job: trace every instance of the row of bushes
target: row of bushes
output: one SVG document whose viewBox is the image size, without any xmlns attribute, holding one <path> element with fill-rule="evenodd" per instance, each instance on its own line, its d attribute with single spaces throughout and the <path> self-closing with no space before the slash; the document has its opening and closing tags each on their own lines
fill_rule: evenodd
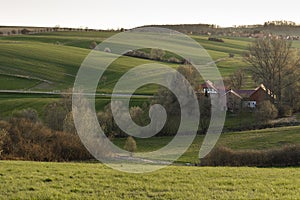
<svg viewBox="0 0 300 200">
<path fill-rule="evenodd" d="M 223 128 L 223 132 L 236 132 L 241 131 L 254 130 L 270 128 L 284 127 L 287 126 L 300 126 L 300 122 L 287 122 L 269 123 L 261 124 L 257 123 L 253 123 L 249 122 L 248 124 L 242 124 L 238 126 L 228 126 Z"/>
<path fill-rule="evenodd" d="M 272 149 L 264 150 L 237 150 L 235 151 L 227 147 L 218 147 L 213 150 L 204 158 L 200 159 L 200 166 L 246 166 L 269 167 L 279 167 L 296 166 L 300 166 L 300 145 L 287 145 L 282 147 Z"/>
<path fill-rule="evenodd" d="M 183 64 L 187 62 L 186 60 L 177 58 L 175 57 L 171 57 L 167 58 L 165 57 L 165 53 L 163 50 L 157 49 L 152 49 L 149 54 L 145 51 L 141 50 L 135 50 L 127 52 L 125 55 L 128 56 L 145 59 L 148 59 L 153 60 L 166 62 L 179 64 Z"/>
</svg>

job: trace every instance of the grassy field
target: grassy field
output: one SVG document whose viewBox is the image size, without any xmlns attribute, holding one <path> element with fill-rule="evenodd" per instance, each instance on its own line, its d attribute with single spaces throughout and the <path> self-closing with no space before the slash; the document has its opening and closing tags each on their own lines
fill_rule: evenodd
<svg viewBox="0 0 300 200">
<path fill-rule="evenodd" d="M 155 172 L 144 174 L 129 174 L 113 170 L 99 163 L 52 163 L 17 161 L 0 161 L 0 199 L 300 199 L 300 170 L 297 168 L 255 168 L 241 167 L 237 168 L 229 167 L 193 167 L 171 166 Z"/>
<path fill-rule="evenodd" d="M 71 87 L 78 69 L 82 61 L 89 52 L 89 46 L 92 41 L 100 42 L 116 33 L 104 32 L 55 32 L 53 33 L 47 33 L 32 35 L 10 36 L 0 37 L 0 72 L 18 75 L 28 75 L 32 77 L 46 80 L 52 83 L 47 85 L 41 83 L 39 88 L 37 85 L 34 89 L 67 89 Z M 238 68 L 248 66 L 239 58 L 246 49 L 248 42 L 237 39 L 226 39 L 225 43 L 218 43 L 207 40 L 207 37 L 201 36 L 191 36 L 206 49 L 214 60 L 221 58 L 227 58 L 229 53 L 235 53 L 237 58 L 228 59 L 222 62 L 217 64 L 221 73 L 224 77 L 228 76 Z M 151 62 L 146 60 L 133 58 L 123 57 L 111 66 L 106 75 L 110 83 L 116 82 L 116 76 L 123 73 L 127 70 L 138 65 Z M 18 89 L 27 89 L 32 87 L 32 83 L 27 83 Z M 173 68 L 179 65 L 172 65 Z M 111 89 L 109 84 L 107 89 Z M 12 83 L 17 81 L 9 81 Z M 2 87 L 5 88 L 4 84 Z M 114 72 L 113 74 L 109 72 Z"/>
<path fill-rule="evenodd" d="M 59 101 L 61 97 L 58 95 L 43 95 L 29 94 L 31 95 L 25 94 L 3 94 L 1 95 L 0 96 L 0 106 L 1 104 L 0 111 L 0 117 L 7 118 L 9 118 L 14 111 L 16 110 L 20 110 L 28 108 L 32 108 L 36 110 L 41 118 L 43 119 L 44 110 L 45 106 L 50 103 L 55 101 Z M 110 98 L 106 97 L 102 97 L 100 98 L 96 98 L 95 102 L 95 106 L 97 112 L 103 110 L 104 106 L 108 104 L 110 102 Z M 142 98 L 132 98 L 130 106 L 142 106 L 142 104 L 148 99 Z"/>
<path fill-rule="evenodd" d="M 223 133 L 218 141 L 216 145 L 229 147 L 235 150 L 246 149 L 258 150 L 267 149 L 278 147 L 289 144 L 300 144 L 300 126 L 293 127 L 287 127 L 273 128 L 258 130 L 248 131 L 229 133 Z M 143 152 L 152 151 L 160 148 L 164 146 L 169 143 L 172 139 L 172 137 L 153 137 L 146 139 L 136 138 L 137 146 L 137 151 Z M 204 138 L 204 135 L 197 135 L 194 141 L 190 147 L 177 161 L 179 163 L 199 163 L 199 150 Z M 113 142 L 117 145 L 122 148 L 125 143 L 125 139 L 114 139 Z"/>
<path fill-rule="evenodd" d="M 99 43 L 117 32 L 78 32 L 53 32 L 30 35 L 21 35 L 0 37 L 0 89 L 18 90 L 63 91 L 73 87 L 74 80 L 81 63 L 90 51 L 89 47 L 92 41 Z M 222 75 L 227 77 L 240 67 L 247 67 L 247 64 L 240 58 L 250 41 L 242 38 L 225 38 L 225 43 L 219 43 L 207 40 L 207 36 L 194 36 L 190 36 L 207 49 L 214 60 L 221 58 L 226 58 L 221 61 L 216 63 Z M 104 75 L 107 80 L 99 82 L 99 88 L 98 92 L 110 93 L 118 80 L 125 72 L 134 67 L 143 64 L 149 63 L 154 61 L 123 56 L 114 62 L 106 71 Z M 19 109 L 32 107 L 38 110 L 42 114 L 42 107 L 51 101 L 57 99 L 50 97 L 38 99 L 38 97 L 30 99 L 17 95 L 8 97 L 0 93 L 0 116 L 8 116 L 11 111 L 10 108 Z M 157 87 L 149 85 L 139 89 L 136 93 L 145 94 L 153 94 Z M 255 87 L 250 78 L 247 82 L 247 87 Z M 106 101 L 102 100 L 96 107 L 101 109 Z M 234 53 L 236 58 L 228 58 L 228 53 Z M 163 63 L 175 68 L 179 66 L 175 64 Z"/>
</svg>

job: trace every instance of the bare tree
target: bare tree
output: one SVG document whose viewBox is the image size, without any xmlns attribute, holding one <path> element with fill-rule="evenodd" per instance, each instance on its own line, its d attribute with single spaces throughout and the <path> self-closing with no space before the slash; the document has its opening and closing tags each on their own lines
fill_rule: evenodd
<svg viewBox="0 0 300 200">
<path fill-rule="evenodd" d="M 72 111 L 68 113 L 65 118 L 63 122 L 63 130 L 64 132 L 76 134 L 76 128 L 74 122 L 73 115 Z"/>
<path fill-rule="evenodd" d="M 196 88 L 199 84 L 198 85 L 199 81 L 199 74 L 195 68 L 193 66 L 189 65 L 182 65 L 178 67 L 177 70 L 180 73 L 185 77 L 194 89 L 196 89 Z"/>
<path fill-rule="evenodd" d="M 279 107 L 282 103 L 283 92 L 282 94 L 283 89 L 293 84 L 299 80 L 299 69 L 300 59 L 299 54 L 297 50 L 292 48 L 292 43 L 282 39 L 277 39 L 273 37 L 271 38 L 259 39 L 252 43 L 248 48 L 249 52 L 248 56 L 244 59 L 252 65 L 250 69 L 252 73 L 253 79 L 258 83 L 263 83 L 269 90 L 272 97 L 272 102 L 275 103 L 275 97 Z"/>
<path fill-rule="evenodd" d="M 241 89 L 241 88 L 243 85 L 245 81 L 245 74 L 243 70 L 241 69 L 238 70 L 233 73 L 235 74 L 230 75 L 228 81 L 229 87 L 232 89 Z"/>
<path fill-rule="evenodd" d="M 139 126 L 143 126 L 144 125 L 144 121 L 145 121 L 143 118 L 144 111 L 138 106 L 134 106 L 130 108 L 130 114 L 134 122 L 138 124 Z"/>
</svg>

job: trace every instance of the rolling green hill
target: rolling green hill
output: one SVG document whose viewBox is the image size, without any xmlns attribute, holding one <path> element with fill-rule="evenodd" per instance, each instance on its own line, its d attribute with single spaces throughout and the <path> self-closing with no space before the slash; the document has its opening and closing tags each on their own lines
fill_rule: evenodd
<svg viewBox="0 0 300 200">
<path fill-rule="evenodd" d="M 67 89 L 72 86 L 78 69 L 84 58 L 88 55 L 90 43 L 94 41 L 98 43 L 116 33 L 106 32 L 52 32 L 50 33 L 42 33 L 34 35 L 30 35 L 8 36 L 0 38 L 0 74 L 3 76 L 11 76 L 2 80 L 0 89 L 35 89 L 48 90 Z M 248 66 L 239 58 L 228 59 L 228 53 L 233 53 L 240 57 L 246 48 L 248 43 L 246 41 L 235 39 L 226 39 L 224 43 L 217 43 L 212 41 L 208 41 L 206 36 L 193 36 L 193 38 L 203 46 L 207 50 L 214 60 L 222 58 L 227 58 L 227 59 L 217 64 L 222 75 L 226 77 L 238 68 Z M 121 74 L 132 67 L 145 63 L 149 63 L 151 61 L 124 56 L 112 65 L 111 69 L 114 73 L 107 72 L 107 79 L 112 83 L 116 82 L 115 77 L 117 73 Z M 14 77 L 15 76 L 21 75 L 30 76 L 26 78 Z"/>
<path fill-rule="evenodd" d="M 89 47 L 92 41 L 99 43 L 117 32 L 88 32 L 64 31 L 62 32 L 52 32 L 29 35 L 18 35 L 4 36 L 0 37 L 0 90 L 22 90 L 45 91 L 63 91 L 72 88 L 76 75 L 81 63 L 90 51 Z M 222 75 L 226 77 L 232 73 L 238 68 L 247 66 L 240 57 L 247 46 L 248 42 L 243 39 L 236 38 L 234 39 L 225 39 L 225 43 L 217 43 L 212 41 L 208 41 L 206 36 L 191 36 L 205 48 L 214 60 L 222 58 L 222 61 L 216 63 L 219 68 Z M 128 70 L 133 67 L 143 64 L 152 62 L 154 61 L 124 56 L 122 56 L 111 65 L 105 73 L 106 81 L 99 84 L 100 88 L 98 92 L 110 93 L 118 79 Z M 20 108 L 33 107 L 40 111 L 45 104 L 56 99 L 51 96 L 39 99 L 36 96 L 30 99 L 28 95 L 23 97 L 19 95 L 15 98 L 11 95 L 7 99 L 5 95 L 1 94 L 0 97 L 1 112 L 0 116 L 6 116 L 10 113 L 9 108 Z M 153 85 L 139 89 L 138 93 L 147 94 L 151 94 L 157 89 Z M 234 53 L 236 58 L 228 58 L 228 53 Z M 163 63 L 175 68 L 179 65 L 168 63 Z M 14 102 L 17 106 L 9 105 Z M 101 103 L 95 107 L 101 107 Z"/>
<path fill-rule="evenodd" d="M 99 43 L 117 32 L 81 31 L 61 31 L 59 32 L 50 32 L 28 35 L 18 35 L 4 36 L 0 37 L 0 90 L 23 90 L 46 91 L 63 91 L 72 88 L 77 72 L 83 60 L 90 52 L 90 44 L 94 41 Z M 242 56 L 249 44 L 253 39 L 248 38 L 228 37 L 223 38 L 224 43 L 209 41 L 207 36 L 189 35 L 204 47 L 215 61 L 223 77 L 226 78 L 236 70 L 240 68 L 244 68 L 249 65 L 243 61 Z M 106 78 L 105 82 L 100 82 L 98 92 L 110 93 L 118 80 L 125 72 L 133 67 L 143 64 L 152 62 L 154 61 L 124 56 L 122 56 L 111 65 L 104 74 Z M 17 101 L 19 106 L 16 108 L 21 108 L 22 100 L 24 103 L 23 109 L 32 105 L 27 103 L 30 101 L 27 97 L 18 96 L 15 100 L 11 95 L 9 100 L 1 94 L 0 96 L 1 114 L 5 116 L 9 113 L 7 107 L 12 101 Z M 156 91 L 156 87 L 152 86 L 148 86 L 140 89 L 137 93 L 146 94 L 151 94 Z M 50 97 L 38 100 L 39 104 L 32 106 L 41 111 L 42 102 L 46 103 L 57 98 Z M 246 88 L 253 88 L 256 86 L 248 75 Z M 163 63 L 175 68 L 179 64 Z M 300 43 L 298 41 L 294 42 L 294 47 L 300 47 Z M 229 53 L 233 53 L 236 57 L 232 58 L 227 57 Z M 34 101 L 37 99 L 30 99 Z"/>
</svg>

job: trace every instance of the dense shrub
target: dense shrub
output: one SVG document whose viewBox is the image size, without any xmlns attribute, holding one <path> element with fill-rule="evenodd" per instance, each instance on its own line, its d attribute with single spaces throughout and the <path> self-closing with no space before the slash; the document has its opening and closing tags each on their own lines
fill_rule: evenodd
<svg viewBox="0 0 300 200">
<path fill-rule="evenodd" d="M 261 166 L 265 167 L 280 166 L 300 166 L 300 145 L 287 145 L 285 146 L 267 150 L 237 150 L 235 151 L 229 148 L 225 147 L 218 147 L 213 150 L 204 158 L 200 160 L 200 165 L 203 166 Z"/>
<path fill-rule="evenodd" d="M 278 115 L 281 117 L 287 117 L 292 116 L 292 112 L 293 112 L 292 108 L 288 105 L 283 105 L 279 107 L 278 110 Z"/>
<path fill-rule="evenodd" d="M 136 142 L 132 136 L 129 136 L 129 138 L 128 136 L 124 146 L 124 149 L 130 152 L 132 156 L 132 153 L 136 151 L 137 147 Z"/>
<path fill-rule="evenodd" d="M 261 102 L 258 106 L 258 108 L 256 112 L 256 117 L 259 122 L 264 122 L 262 123 L 269 121 L 267 120 L 275 119 L 278 115 L 278 111 L 276 107 L 268 100 Z"/>
<path fill-rule="evenodd" d="M 128 56 L 140 58 L 146 59 L 150 59 L 150 54 L 145 52 L 141 50 L 131 50 L 133 51 L 129 51 L 124 55 Z"/>
<path fill-rule="evenodd" d="M 223 44 L 224 40 L 219 38 L 209 37 L 208 39 L 209 41 L 222 42 Z"/>
<path fill-rule="evenodd" d="M 165 51 L 161 49 L 151 49 L 150 56 L 151 59 L 160 61 L 161 59 L 162 61 L 165 54 Z"/>
<path fill-rule="evenodd" d="M 89 47 L 91 49 L 95 49 L 97 45 L 98 44 L 94 41 L 92 41 Z"/>
<path fill-rule="evenodd" d="M 13 111 L 12 116 L 18 118 L 24 118 L 29 120 L 34 123 L 36 123 L 38 120 L 39 119 L 37 111 L 34 109 L 29 108 L 25 109 L 16 111 Z"/>
<path fill-rule="evenodd" d="M 183 61 L 175 57 L 169 57 L 171 58 L 167 59 L 167 62 L 174 63 L 183 64 Z"/>
<path fill-rule="evenodd" d="M 6 141 L 4 141 L 7 135 L 7 131 L 4 129 L 0 129 L 0 159 L 2 159 L 3 146 L 5 142 Z"/>
<path fill-rule="evenodd" d="M 82 144 L 78 136 L 74 134 L 67 133 L 55 131 L 53 131 L 39 122 L 34 123 L 28 119 L 24 118 L 11 118 L 8 123 L 1 123 L 1 129 L 5 130 L 6 133 L 4 137 L 1 138 L 2 155 L 2 159 L 20 159 L 24 160 L 45 161 L 59 161 L 82 160 L 90 159 L 92 157 L 90 155 Z M 2 128 L 5 126 L 7 128 Z"/>
</svg>

